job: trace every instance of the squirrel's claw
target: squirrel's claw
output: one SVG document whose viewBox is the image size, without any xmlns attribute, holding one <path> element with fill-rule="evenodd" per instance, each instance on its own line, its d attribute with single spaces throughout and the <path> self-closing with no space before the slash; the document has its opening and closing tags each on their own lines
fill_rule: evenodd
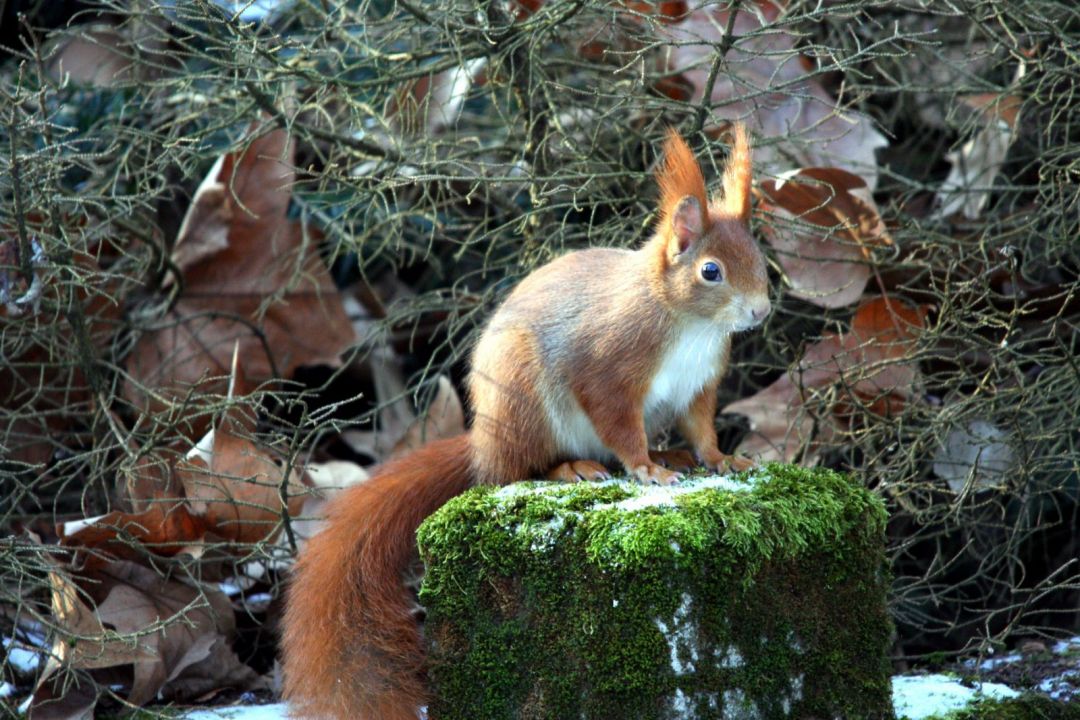
<svg viewBox="0 0 1080 720">
<path fill-rule="evenodd" d="M 756 462 L 748 458 L 732 455 L 722 453 L 718 453 L 716 457 L 707 461 L 707 465 L 711 468 L 715 468 L 720 474 L 725 474 L 747 470 L 757 466 Z"/>
<path fill-rule="evenodd" d="M 683 473 L 669 470 L 655 463 L 649 463 L 634 467 L 631 472 L 642 484 L 672 485 L 683 479 Z"/>
<path fill-rule="evenodd" d="M 589 460 L 566 461 L 549 470 L 546 475 L 546 479 L 565 482 L 576 482 L 580 480 L 590 481 L 611 480 L 611 474 L 605 466 L 597 462 Z"/>
</svg>

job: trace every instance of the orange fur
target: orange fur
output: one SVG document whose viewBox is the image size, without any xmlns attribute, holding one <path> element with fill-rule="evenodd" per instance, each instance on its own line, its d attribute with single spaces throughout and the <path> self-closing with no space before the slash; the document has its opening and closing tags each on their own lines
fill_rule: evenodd
<svg viewBox="0 0 1080 720">
<path fill-rule="evenodd" d="M 401 578 L 413 555 L 416 529 L 426 516 L 473 484 L 505 484 L 538 476 L 569 461 L 562 473 L 596 472 L 595 464 L 573 465 L 576 459 L 617 460 L 640 481 L 672 482 L 679 474 L 660 466 L 648 450 L 649 434 L 674 418 L 699 459 L 714 467 L 727 467 L 734 460 L 718 451 L 714 424 L 716 387 L 727 364 L 731 333 L 758 325 L 769 307 L 765 262 L 748 232 L 749 153 L 745 132 L 739 129 L 725 183 L 726 199 L 709 208 L 702 173 L 685 142 L 671 132 L 665 147 L 666 158 L 660 174 L 662 222 L 653 238 L 639 251 L 593 248 L 560 257 L 526 277 L 492 316 L 474 350 L 468 382 L 475 421 L 468 435 L 434 442 L 378 468 L 368 482 L 345 491 L 330 504 L 328 524 L 300 553 L 289 589 L 282 642 L 285 694 L 296 717 L 341 720 L 413 720 L 426 697 L 422 643 Z M 668 253 L 674 212 L 686 196 L 696 198 L 703 222 L 683 225 L 686 242 L 673 257 Z M 704 262 L 722 265 L 724 282 L 706 283 L 700 274 Z"/>
<path fill-rule="evenodd" d="M 723 176 L 724 195 L 721 204 L 721 212 L 730 217 L 735 218 L 745 223 L 749 222 L 751 207 L 751 179 L 752 161 L 748 135 L 744 125 L 736 122 L 732 129 L 734 140 Z"/>
<path fill-rule="evenodd" d="M 660 205 L 661 225 L 666 224 L 672 217 L 680 201 L 685 197 L 689 196 L 696 199 L 704 215 L 703 220 L 708 229 L 706 189 L 701 168 L 688 145 L 675 129 L 670 128 L 663 149 L 664 161 L 657 174 L 657 180 L 660 190 Z"/>
<path fill-rule="evenodd" d="M 432 442 L 403 457 L 383 465 L 367 482 L 345 490 L 329 505 L 327 529 L 313 537 L 298 558 L 289 588 L 282 641 L 285 692 L 293 716 L 307 718 L 416 720 L 418 707 L 425 698 L 423 649 L 411 611 L 412 603 L 400 576 L 411 560 L 415 531 L 424 518 L 470 485 L 468 436 Z"/>
</svg>

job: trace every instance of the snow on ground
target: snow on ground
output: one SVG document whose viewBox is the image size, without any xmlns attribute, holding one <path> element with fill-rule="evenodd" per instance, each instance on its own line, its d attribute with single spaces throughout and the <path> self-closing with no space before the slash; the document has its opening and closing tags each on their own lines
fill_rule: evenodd
<svg viewBox="0 0 1080 720">
<path fill-rule="evenodd" d="M 958 679 L 943 675 L 928 675 L 924 676 L 897 676 L 893 678 L 893 699 L 897 717 L 919 720 L 962 708 L 978 698 L 1001 699 L 1018 696 L 1018 692 L 1006 686 L 994 683 L 977 684 L 977 689 L 964 686 Z M 183 716 L 185 720 L 287 720 L 286 706 L 280 703 L 272 705 L 218 708 L 192 712 Z"/>
<path fill-rule="evenodd" d="M 281 703 L 267 705 L 253 706 L 238 706 L 218 708 L 196 711 L 184 715 L 185 720 L 285 720 L 287 716 L 286 705 Z"/>
<path fill-rule="evenodd" d="M 894 709 L 897 717 L 918 720 L 964 708 L 978 698 L 1003 699 L 1019 696 L 1018 692 L 1004 685 L 993 683 L 976 683 L 974 688 L 963 685 L 958 679 L 943 675 L 926 675 L 924 676 L 895 676 L 892 680 L 892 690 Z"/>
</svg>

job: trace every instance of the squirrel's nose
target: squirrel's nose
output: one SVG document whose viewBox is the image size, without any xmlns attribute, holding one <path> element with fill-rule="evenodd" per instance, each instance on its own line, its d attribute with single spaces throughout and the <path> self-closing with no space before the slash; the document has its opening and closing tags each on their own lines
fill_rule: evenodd
<svg viewBox="0 0 1080 720">
<path fill-rule="evenodd" d="M 753 303 L 750 309 L 752 317 L 755 323 L 760 323 L 768 316 L 771 310 L 771 306 L 768 299 L 763 299 Z"/>
</svg>

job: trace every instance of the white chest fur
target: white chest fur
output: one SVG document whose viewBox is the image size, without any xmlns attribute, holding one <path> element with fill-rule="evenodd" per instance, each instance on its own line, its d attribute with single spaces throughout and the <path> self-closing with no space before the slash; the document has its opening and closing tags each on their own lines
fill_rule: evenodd
<svg viewBox="0 0 1080 720">
<path fill-rule="evenodd" d="M 704 386 L 714 380 L 719 373 L 721 360 L 726 352 L 731 336 L 718 330 L 715 324 L 702 320 L 684 323 L 669 342 L 650 384 L 644 403 L 646 431 L 650 436 L 667 427 L 674 418 L 683 413 Z M 591 421 L 574 398 L 558 382 L 542 395 L 556 446 L 560 455 L 575 459 L 587 458 L 603 461 L 615 458 L 599 438 Z"/>
<path fill-rule="evenodd" d="M 645 399 L 644 408 L 647 422 L 658 414 L 681 414 L 704 387 L 716 378 L 720 370 L 721 359 L 726 352 L 729 335 L 712 322 L 703 319 L 685 322 L 677 329 L 664 354 L 654 375 Z"/>
</svg>

